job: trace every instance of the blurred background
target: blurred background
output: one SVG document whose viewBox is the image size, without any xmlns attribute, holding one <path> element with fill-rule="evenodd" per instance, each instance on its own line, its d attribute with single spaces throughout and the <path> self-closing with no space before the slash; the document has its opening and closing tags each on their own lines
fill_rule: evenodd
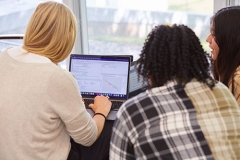
<svg viewBox="0 0 240 160">
<path fill-rule="evenodd" d="M 66 4 L 72 9 L 76 16 L 79 24 L 78 37 L 72 53 L 77 54 L 114 54 L 133 55 L 135 61 L 139 56 L 140 52 L 146 37 L 153 27 L 160 24 L 184 24 L 193 29 L 196 34 L 200 39 L 205 50 L 209 52 L 208 45 L 205 40 L 210 31 L 210 18 L 217 9 L 229 5 L 240 5 L 240 0 L 168 0 L 58 0 L 58 2 Z M 45 0 L 0 0 L 0 50 L 15 45 L 21 45 L 27 23 L 32 13 L 38 4 Z M 62 67 L 67 69 L 67 60 L 60 64 Z M 12 36 L 16 38 L 7 38 Z"/>
</svg>

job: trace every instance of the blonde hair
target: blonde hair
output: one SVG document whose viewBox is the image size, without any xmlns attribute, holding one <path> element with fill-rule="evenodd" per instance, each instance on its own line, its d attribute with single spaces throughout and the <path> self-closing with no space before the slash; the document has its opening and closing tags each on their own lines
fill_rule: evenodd
<svg viewBox="0 0 240 160">
<path fill-rule="evenodd" d="M 25 33 L 24 40 L 23 48 L 28 51 L 36 54 L 44 56 L 50 59 L 54 63 L 58 63 L 62 61 L 67 58 L 71 51 L 75 42 L 77 29 L 77 24 L 76 19 L 72 11 L 66 6 L 64 4 L 52 1 L 47 1 L 39 4 L 30 19 Z"/>
</svg>

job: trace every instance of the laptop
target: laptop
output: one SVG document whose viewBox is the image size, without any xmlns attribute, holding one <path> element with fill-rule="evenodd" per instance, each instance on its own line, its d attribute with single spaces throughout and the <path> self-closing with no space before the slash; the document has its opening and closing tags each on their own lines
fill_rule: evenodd
<svg viewBox="0 0 240 160">
<path fill-rule="evenodd" d="M 128 99 L 129 73 L 131 57 L 127 56 L 109 55 L 83 55 L 72 54 L 70 57 L 69 70 L 75 77 L 79 85 L 81 94 L 85 104 L 87 111 L 92 115 L 95 113 L 88 107 L 89 103 L 93 103 L 94 97 L 98 95 L 108 95 L 112 103 L 112 107 L 110 112 L 106 119 L 111 120 L 116 120 L 116 114 L 120 106 L 124 102 Z"/>
<path fill-rule="evenodd" d="M 116 55 L 121 57 L 123 56 L 124 57 L 130 57 L 130 62 L 133 62 L 133 55 Z"/>
<path fill-rule="evenodd" d="M 141 76 L 138 80 L 138 75 L 137 70 L 135 65 L 136 63 L 136 61 L 133 61 L 131 64 L 130 68 L 129 89 L 129 98 L 131 98 L 146 90 L 149 85 L 148 81 L 143 83 L 143 79 Z"/>
</svg>

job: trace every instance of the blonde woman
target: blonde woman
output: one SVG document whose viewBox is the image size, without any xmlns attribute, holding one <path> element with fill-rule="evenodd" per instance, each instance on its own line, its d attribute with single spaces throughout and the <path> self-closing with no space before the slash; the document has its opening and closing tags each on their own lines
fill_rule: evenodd
<svg viewBox="0 0 240 160">
<path fill-rule="evenodd" d="M 105 122 L 105 118 L 108 114 L 112 103 L 106 97 L 100 96 L 96 97 L 94 103 L 89 106 L 97 113 L 93 118 L 86 112 L 78 86 L 73 76 L 67 71 L 60 68 L 56 64 L 66 59 L 72 50 L 76 36 L 76 20 L 74 15 L 68 7 L 61 3 L 50 1 L 39 4 L 29 21 L 24 38 L 24 45 L 5 49 L 0 55 L 0 82 L 1 86 L 0 93 L 0 108 L 1 112 L 0 119 L 0 160 L 14 160 L 18 159 L 31 160 L 64 160 L 74 158 L 69 155 L 71 149 L 70 136 L 76 142 L 86 146 L 93 144 L 102 131 Z"/>
</svg>

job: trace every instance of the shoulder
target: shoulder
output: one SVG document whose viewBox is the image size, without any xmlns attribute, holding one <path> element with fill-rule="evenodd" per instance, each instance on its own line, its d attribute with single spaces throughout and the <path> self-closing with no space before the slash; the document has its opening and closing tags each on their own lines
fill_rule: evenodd
<svg viewBox="0 0 240 160">
<path fill-rule="evenodd" d="M 213 91 L 219 91 L 223 92 L 227 94 L 231 94 L 231 92 L 228 87 L 221 82 L 219 81 L 217 81 L 213 89 Z"/>
<path fill-rule="evenodd" d="M 136 104 L 142 103 L 144 101 L 148 99 L 148 95 L 146 91 L 144 92 L 143 92 L 131 98 L 124 102 L 121 108 L 119 109 L 123 108 L 127 109 L 131 108 L 136 107 Z"/>
<path fill-rule="evenodd" d="M 212 90 L 206 85 L 201 83 L 200 86 L 201 84 L 201 89 L 198 90 L 202 90 L 202 94 L 204 94 L 205 92 L 206 96 L 207 94 L 209 98 L 213 98 L 218 99 L 226 98 L 230 100 L 234 100 L 234 98 L 231 92 L 228 87 L 223 84 L 222 82 L 218 81 L 215 83 L 215 85 Z"/>
<path fill-rule="evenodd" d="M 234 78 L 235 84 L 236 82 L 239 86 L 240 84 L 240 65 L 236 70 L 234 74 Z"/>
<path fill-rule="evenodd" d="M 76 81 L 74 75 L 70 72 L 64 69 L 63 69 L 56 65 L 53 65 L 52 67 L 52 71 L 50 79 L 51 82 L 55 84 L 72 84 L 76 85 Z"/>
<path fill-rule="evenodd" d="M 123 104 L 120 108 L 116 116 L 124 121 L 128 119 L 130 117 L 141 117 L 141 113 L 142 114 L 145 112 L 146 106 L 151 106 L 152 102 L 146 90 L 145 92 L 141 93 L 138 95 L 130 99 L 123 103 Z"/>
<path fill-rule="evenodd" d="M 231 106 L 235 106 L 239 107 L 238 106 L 237 102 L 234 96 L 231 92 L 228 87 L 226 87 L 223 83 L 219 82 L 218 81 L 212 91 L 215 97 L 218 102 L 219 105 L 223 105 L 226 106 L 226 105 L 230 107 Z"/>
<path fill-rule="evenodd" d="M 142 103 L 142 101 L 146 101 L 144 100 L 148 99 L 149 95 L 148 95 L 147 91 L 145 91 L 129 99 L 124 103 L 126 106 L 127 107 L 129 107 L 133 105 L 138 103 Z"/>
<path fill-rule="evenodd" d="M 212 90 L 205 84 L 196 80 L 194 80 L 188 83 L 187 84 L 184 89 L 188 91 L 188 92 L 201 93 L 203 94 L 204 92 L 207 93 L 214 93 L 223 92 L 227 94 L 229 93 L 229 94 L 231 93 L 227 87 L 222 83 L 219 81 L 216 82 L 215 85 Z"/>
<path fill-rule="evenodd" d="M 70 72 L 56 65 L 55 64 L 53 68 L 54 70 L 53 76 L 61 76 L 63 78 L 70 79 L 74 79 L 74 75 Z"/>
</svg>

